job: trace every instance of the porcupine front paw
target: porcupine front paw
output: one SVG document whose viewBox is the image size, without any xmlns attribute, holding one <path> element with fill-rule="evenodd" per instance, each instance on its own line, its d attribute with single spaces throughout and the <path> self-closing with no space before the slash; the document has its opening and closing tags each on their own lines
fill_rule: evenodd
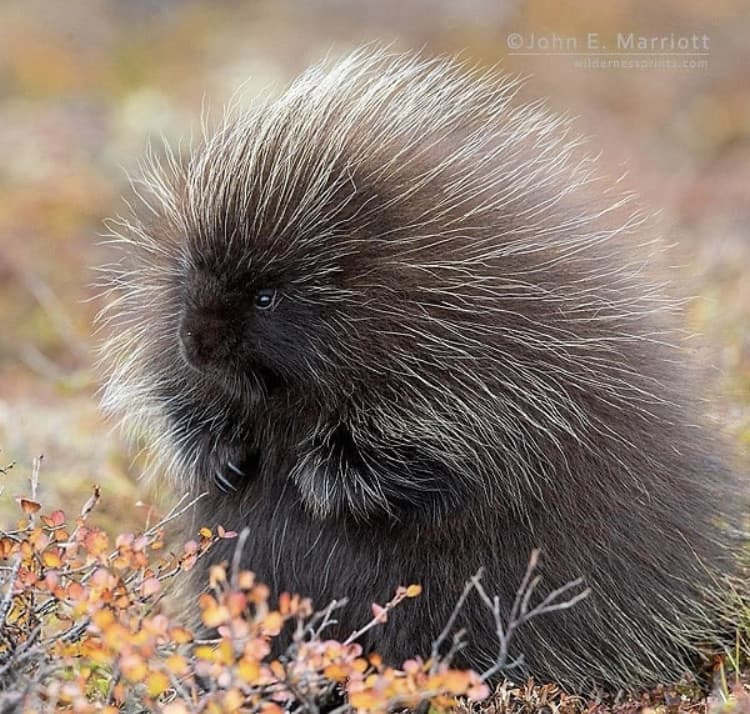
<svg viewBox="0 0 750 714">
<path fill-rule="evenodd" d="M 350 516 L 361 522 L 380 520 L 396 522 L 439 521 L 449 513 L 459 509 L 467 499 L 467 489 L 460 479 L 451 476 L 447 467 L 420 450 L 416 445 L 371 443 L 358 442 L 346 425 L 338 424 L 327 431 L 308 440 L 300 448 L 300 453 L 292 475 L 305 505 L 312 514 L 319 518 Z"/>
<path fill-rule="evenodd" d="M 292 471 L 292 478 L 296 484 L 306 508 L 317 518 L 325 518 L 352 515 L 358 520 L 366 520 L 377 511 L 388 511 L 388 505 L 381 490 L 377 486 L 377 478 L 373 475 L 346 427 L 341 425 L 308 439 L 300 446 L 298 459 Z"/>
<path fill-rule="evenodd" d="M 210 441 L 205 444 L 200 470 L 206 480 L 210 485 L 210 491 L 229 495 L 241 489 L 242 484 L 257 477 L 259 456 L 257 451 L 244 445 Z"/>
</svg>

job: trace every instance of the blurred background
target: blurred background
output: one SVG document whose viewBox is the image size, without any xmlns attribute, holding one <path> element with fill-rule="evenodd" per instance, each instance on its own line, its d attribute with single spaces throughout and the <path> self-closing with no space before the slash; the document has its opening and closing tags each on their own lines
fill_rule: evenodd
<svg viewBox="0 0 750 714">
<path fill-rule="evenodd" d="M 196 131 L 203 100 L 218 108 L 240 84 L 248 97 L 268 86 L 280 88 L 309 63 L 372 41 L 434 53 L 462 53 L 466 59 L 530 77 L 523 92 L 529 98 L 546 97 L 552 109 L 578 116 L 578 126 L 602 152 L 603 169 L 641 191 L 647 208 L 659 212 L 660 229 L 674 244 L 677 282 L 690 295 L 689 328 L 705 334 L 715 371 L 716 413 L 739 448 L 750 443 L 750 5 L 744 0 L 634 0 L 615 3 L 493 0 L 312 0 L 304 1 L 72 0 L 0 1 L 0 466 L 16 460 L 15 469 L 0 478 L 4 491 L 0 513 L 6 521 L 15 513 L 12 497 L 26 493 L 32 458 L 44 453 L 39 496 L 47 505 L 77 511 L 95 482 L 104 489 L 99 518 L 122 530 L 136 523 L 143 509 L 131 507 L 139 498 L 149 498 L 137 480 L 139 468 L 97 411 L 92 362 L 92 320 L 98 308 L 92 267 L 107 259 L 96 238 L 104 231 L 102 220 L 120 210 L 128 179 L 150 138 L 176 140 Z M 634 45 L 608 56 L 589 54 L 592 33 L 597 51 L 616 50 L 616 35 L 657 38 L 657 55 Z"/>
</svg>

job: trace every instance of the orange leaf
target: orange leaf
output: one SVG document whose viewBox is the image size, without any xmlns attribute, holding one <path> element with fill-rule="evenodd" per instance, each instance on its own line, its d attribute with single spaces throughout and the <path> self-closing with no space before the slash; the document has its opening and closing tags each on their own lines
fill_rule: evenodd
<svg viewBox="0 0 750 714">
<path fill-rule="evenodd" d="M 285 670 L 282 664 L 277 659 L 270 663 L 270 668 L 272 672 L 277 679 L 283 680 L 286 675 Z"/>
<path fill-rule="evenodd" d="M 371 606 L 375 619 L 379 623 L 383 623 L 387 622 L 388 617 L 386 608 L 383 607 L 376 603 L 373 603 Z"/>
<path fill-rule="evenodd" d="M 246 607 L 247 603 L 247 598 L 245 594 L 241 592 L 230 592 L 226 597 L 225 602 L 233 618 L 242 614 Z"/>
<path fill-rule="evenodd" d="M 170 687 L 170 681 L 167 675 L 160 671 L 156 671 L 149 674 L 146 680 L 146 686 L 149 697 L 157 697 Z"/>
<path fill-rule="evenodd" d="M 77 601 L 83 599 L 85 596 L 85 589 L 77 582 L 71 582 L 67 587 L 67 597 L 72 600 Z"/>
<path fill-rule="evenodd" d="M 120 660 L 120 668 L 126 678 L 132 682 L 142 682 L 148 674 L 148 668 L 144 659 L 139 654 L 130 654 L 123 656 Z"/>
<path fill-rule="evenodd" d="M 49 516 L 45 515 L 40 518 L 46 527 L 52 528 L 56 528 L 62 526 L 65 522 L 65 516 L 63 511 L 58 509 L 52 512 Z"/>
<path fill-rule="evenodd" d="M 222 704 L 224 708 L 224 711 L 231 712 L 236 712 L 240 710 L 245 700 L 245 698 L 239 690 L 235 688 L 227 691 L 222 699 Z"/>
<path fill-rule="evenodd" d="M 356 710 L 378 710 L 382 709 L 385 702 L 381 702 L 379 698 L 369 691 L 363 691 L 350 694 L 349 701 L 352 707 Z"/>
<path fill-rule="evenodd" d="M 7 537 L 3 537 L 5 538 L 0 539 L 0 559 L 7 559 L 18 547 L 15 541 Z"/>
<path fill-rule="evenodd" d="M 468 688 L 471 682 L 471 676 L 469 672 L 457 670 L 449 670 L 442 675 L 442 688 L 451 693 L 452 694 L 463 694 Z"/>
<path fill-rule="evenodd" d="M 170 630 L 169 635 L 170 639 L 174 641 L 177 644 L 187 644 L 193 640 L 193 635 L 188 629 L 180 627 L 175 627 Z"/>
<path fill-rule="evenodd" d="M 363 674 L 368 668 L 368 664 L 367 660 L 361 658 L 357 658 L 352 665 L 352 669 L 357 672 Z M 371 658 L 376 656 L 378 655 L 372 655 Z"/>
<path fill-rule="evenodd" d="M 279 634 L 284 622 L 282 615 L 278 612 L 275 611 L 270 613 L 263 619 L 262 626 L 265 633 L 271 635 L 275 635 Z"/>
<path fill-rule="evenodd" d="M 348 676 L 347 670 L 339 664 L 331 664 L 324 669 L 324 676 L 329 679 L 336 682 L 342 682 L 346 680 Z"/>
<path fill-rule="evenodd" d="M 220 606 L 212 607 L 203 611 L 201 617 L 202 620 L 205 625 L 210 628 L 215 628 L 227 622 L 231 617 L 229 610 L 225 606 L 221 605 Z"/>
<path fill-rule="evenodd" d="M 37 513 L 41 508 L 41 503 L 24 497 L 20 497 L 16 499 L 24 513 L 27 515 L 31 515 Z"/>
<path fill-rule="evenodd" d="M 61 554 L 58 550 L 48 550 L 43 553 L 42 557 L 42 561 L 45 566 L 49 568 L 59 568 L 63 565 L 62 561 Z"/>
<path fill-rule="evenodd" d="M 264 584 L 261 583 L 254 586 L 248 596 L 249 600 L 254 603 L 257 604 L 265 603 L 268 599 L 270 594 L 270 589 Z"/>
<path fill-rule="evenodd" d="M 217 586 L 220 583 L 226 582 L 226 571 L 224 567 L 220 565 L 211 565 L 209 572 L 209 581 L 212 588 Z"/>
</svg>

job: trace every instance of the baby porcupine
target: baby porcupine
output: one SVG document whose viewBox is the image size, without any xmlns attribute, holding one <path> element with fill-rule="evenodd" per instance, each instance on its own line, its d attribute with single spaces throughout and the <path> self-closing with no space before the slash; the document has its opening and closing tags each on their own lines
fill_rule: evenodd
<svg viewBox="0 0 750 714">
<path fill-rule="evenodd" d="M 720 581 L 732 565 L 717 524 L 735 499 L 731 473 L 702 418 L 687 358 L 676 336 L 673 306 L 645 268 L 653 253 L 640 236 L 644 222 L 628 197 L 611 194 L 564 118 L 514 100 L 517 82 L 491 73 L 478 76 L 454 61 L 361 50 L 333 65 L 311 68 L 279 98 L 245 111 L 236 109 L 186 158 L 153 159 L 143 183 L 143 207 L 116 229 L 125 256 L 112 270 L 111 336 L 102 349 L 109 372 L 103 402 L 137 434 L 148 434 L 157 465 L 195 493 L 209 492 L 197 505 L 197 523 L 250 529 L 241 561 L 274 589 L 310 595 L 321 608 L 333 598 L 349 597 L 330 635 L 345 636 L 370 618 L 370 603 L 387 601 L 398 584 L 422 583 L 424 594 L 395 610 L 388 623 L 367 633 L 362 643 L 395 663 L 416 654 L 427 656 L 468 578 L 484 566 L 484 584 L 508 613 L 533 548 L 543 548 L 544 590 L 582 575 L 593 593 L 576 607 L 529 622 L 514 643 L 528 673 L 575 688 L 634 686 L 676 679 L 690 664 L 694 645 L 720 629 Z M 494 660 L 498 645 L 488 608 L 471 597 L 459 618 L 469 640 L 456 663 L 481 669 Z M 213 559 L 227 558 L 235 545 L 230 541 Z"/>
</svg>

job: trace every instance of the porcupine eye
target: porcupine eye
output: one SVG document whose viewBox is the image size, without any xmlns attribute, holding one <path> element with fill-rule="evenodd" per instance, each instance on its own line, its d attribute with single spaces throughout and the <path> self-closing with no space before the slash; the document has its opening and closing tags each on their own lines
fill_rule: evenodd
<svg viewBox="0 0 750 714">
<path fill-rule="evenodd" d="M 256 293 L 254 301 L 255 305 L 258 309 L 265 310 L 273 306 L 276 291 L 273 289 L 261 289 Z"/>
</svg>

